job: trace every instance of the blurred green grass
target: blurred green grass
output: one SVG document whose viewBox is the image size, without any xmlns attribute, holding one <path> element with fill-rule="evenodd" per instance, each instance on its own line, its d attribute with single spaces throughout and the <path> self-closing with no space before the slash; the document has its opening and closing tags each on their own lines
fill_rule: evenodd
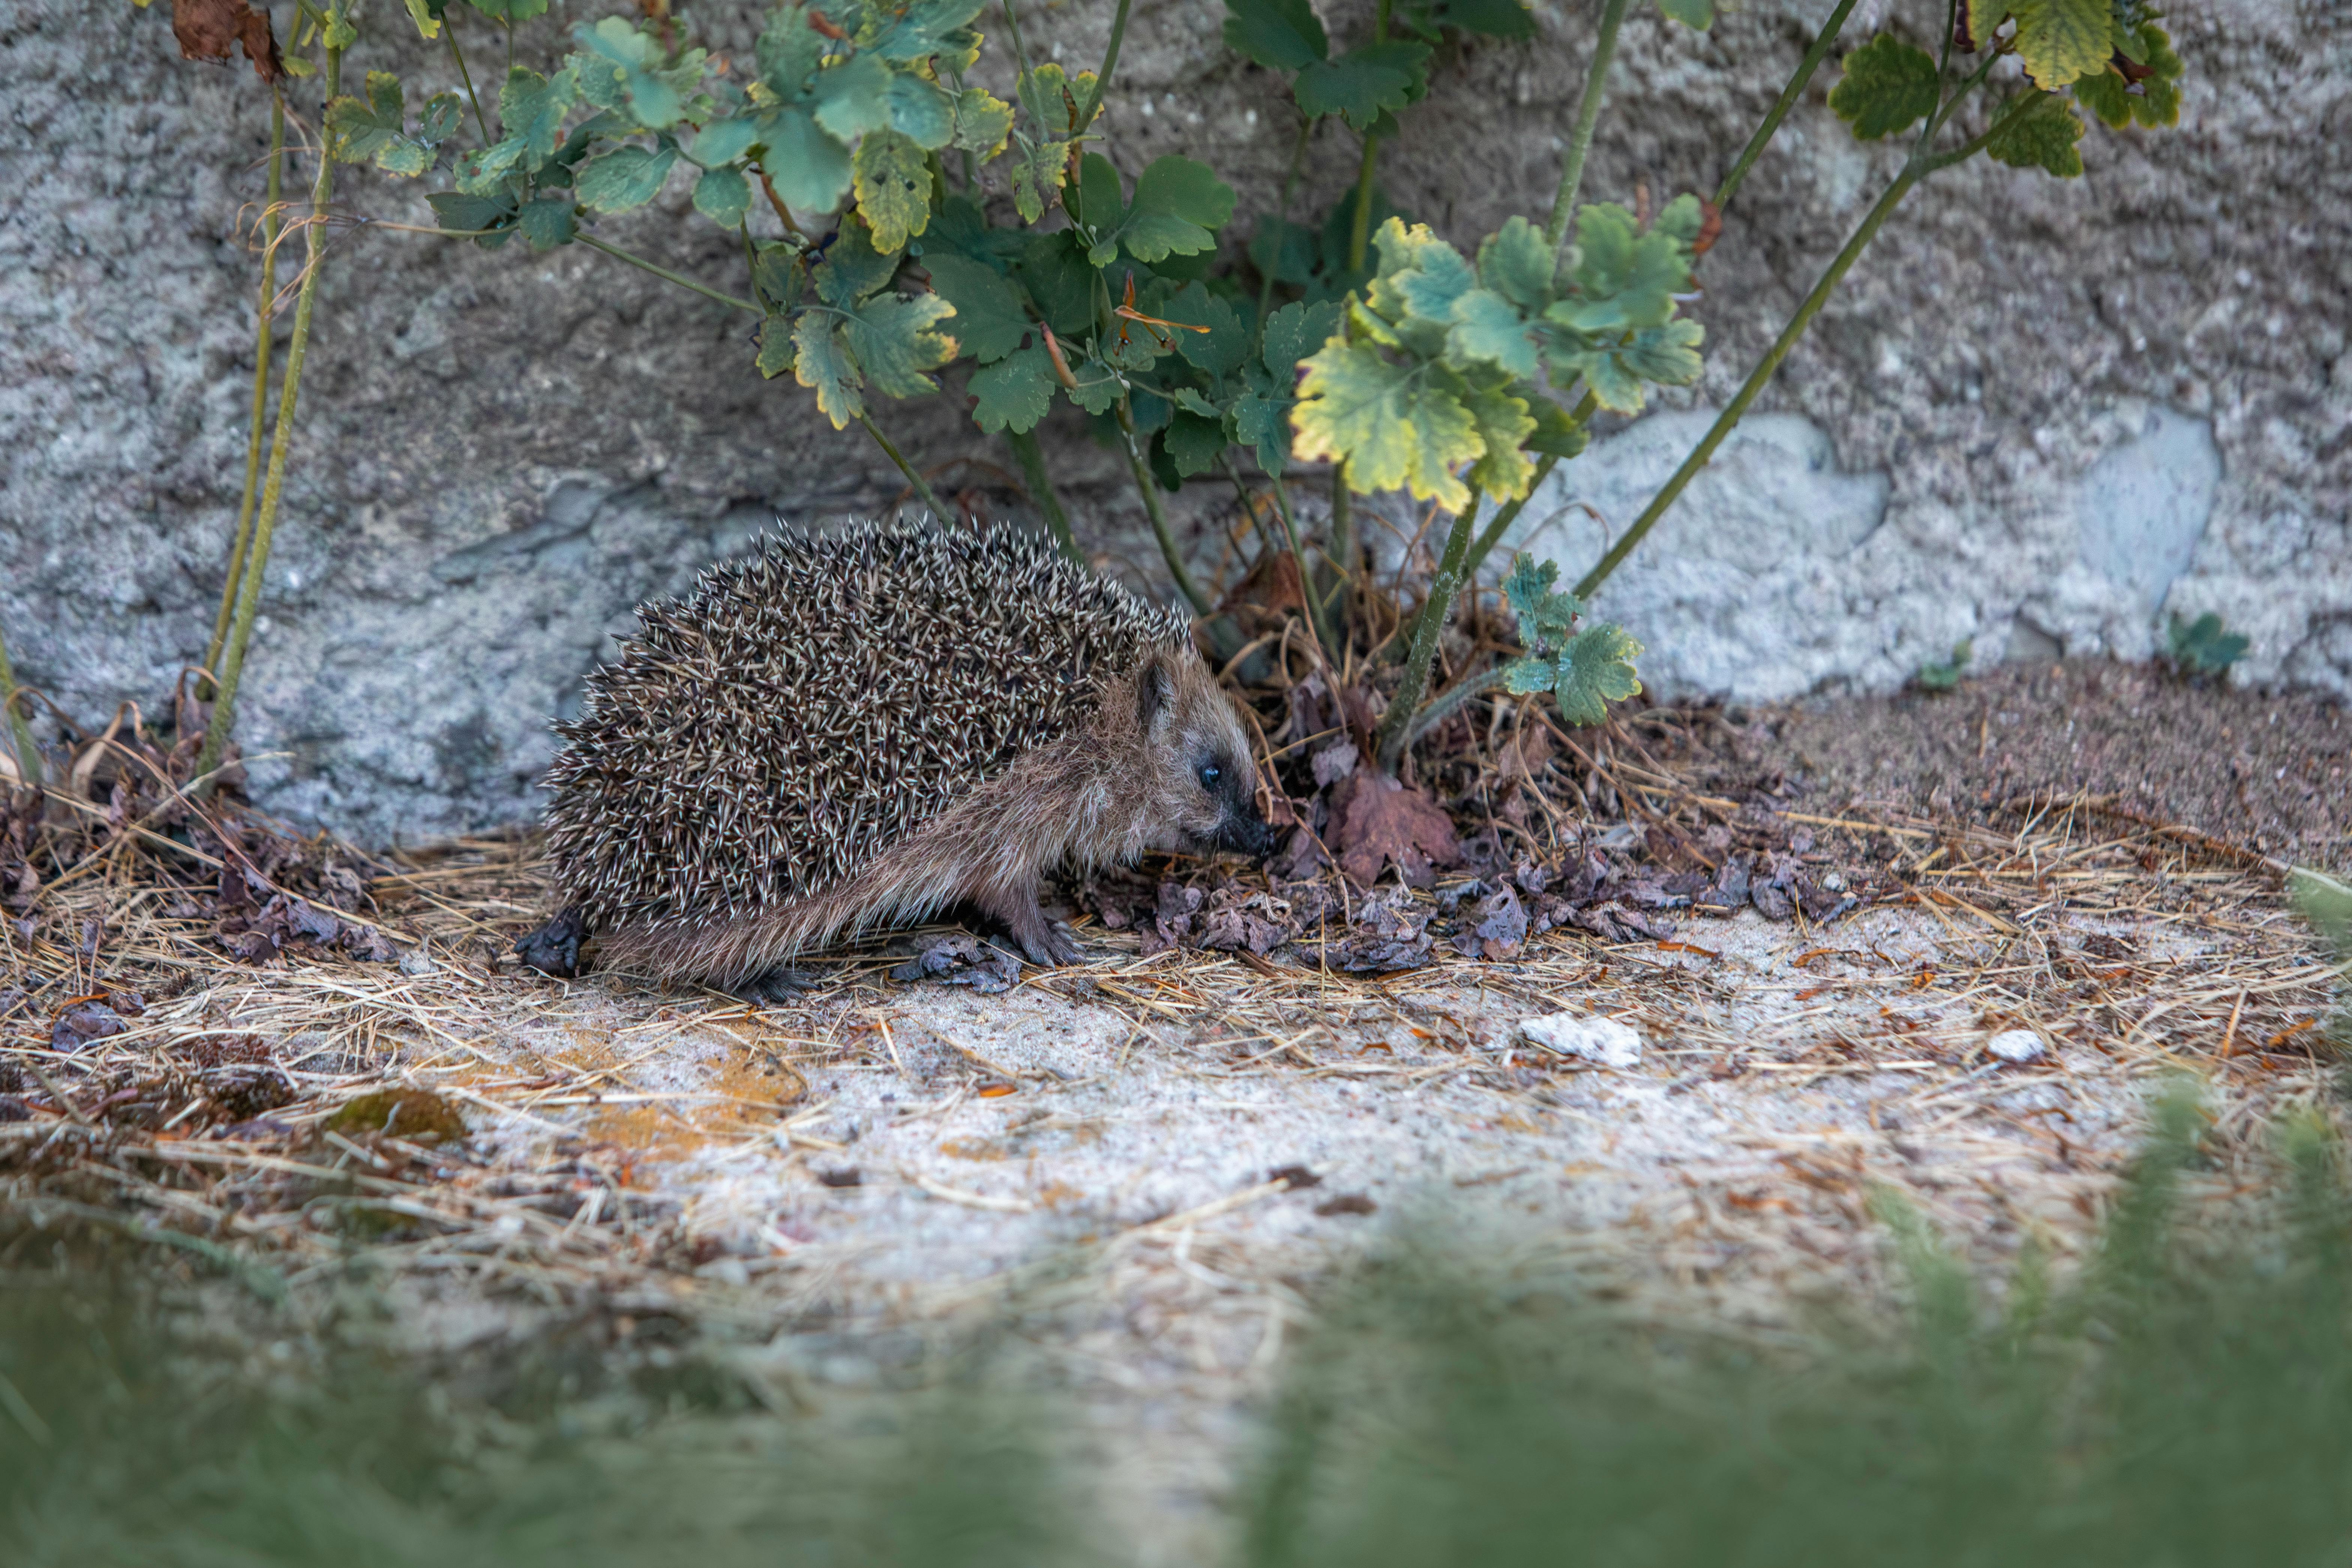
<svg viewBox="0 0 2352 1568">
<path fill-rule="evenodd" d="M 1746 1350 L 1732 1338 L 1628 1323 L 1571 1289 L 1508 1280 L 1412 1228 L 1322 1292 L 1318 1328 L 1304 1336 L 1234 1464 L 1224 1562 L 1237 1568 L 1494 1568 L 1588 1563 L 1626 1568 L 2049 1563 L 2336 1565 L 2352 1563 L 2352 1226 L 2341 1142 L 2317 1110 L 2276 1129 L 2284 1197 L 2233 1202 L 2226 1226 L 2184 1215 L 2180 1189 L 2207 1123 L 2189 1094 L 2160 1099 L 2150 1135 L 2086 1265 L 2057 1286 L 2029 1253 L 2005 1279 L 1980 1281 L 1897 1199 L 1874 1205 L 1904 1267 L 1906 1314 L 1800 1349 Z M 0 1561 L 15 1568 L 123 1563 L 170 1568 L 651 1564 L 1011 1568 L 1137 1561 L 1137 1523 L 1095 1511 L 1073 1411 L 981 1345 L 916 1386 L 797 1415 L 728 1409 L 725 1394 L 684 1380 L 607 1388 L 559 1352 L 488 1379 L 421 1375 L 416 1363 L 356 1345 L 281 1360 L 241 1349 L 136 1270 L 84 1266 L 7 1276 L 0 1304 Z"/>
</svg>

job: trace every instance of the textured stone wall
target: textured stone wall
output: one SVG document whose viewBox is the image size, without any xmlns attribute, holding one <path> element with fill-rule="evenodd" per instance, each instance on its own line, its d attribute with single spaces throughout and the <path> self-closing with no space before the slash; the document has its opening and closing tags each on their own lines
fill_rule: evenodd
<svg viewBox="0 0 2352 1568">
<path fill-rule="evenodd" d="M 1643 636 L 1660 685 L 1755 697 L 1897 682 L 1968 637 L 1982 657 L 2103 650 L 2143 658 L 2164 613 L 2217 609 L 2255 640 L 2244 677 L 2352 689 L 2352 361 L 2344 358 L 2352 286 L 2352 18 L 2339 4 L 2226 1 L 2172 18 L 2191 79 L 2179 132 L 2086 138 L 2090 179 L 2063 184 L 1979 163 L 1935 180 L 1893 221 L 1730 447 L 1611 588 L 1604 606 Z M 258 791 L 277 808 L 364 837 L 419 838 L 525 816 L 556 715 L 631 608 L 766 527 L 888 506 L 902 482 L 856 433 L 834 433 L 800 392 L 751 374 L 745 319 L 577 247 L 538 258 L 355 226 L 338 230 L 305 387 L 305 415 L 242 710 Z M 254 263 L 237 226 L 259 190 L 267 111 L 250 73 L 178 61 L 164 16 L 110 0 L 3 1 L 0 31 L 13 126 L 0 151 L 0 618 L 21 676 L 85 718 L 158 700 L 208 632 L 242 479 Z M 1462 245 L 1549 200 L 1595 7 L 1542 4 L 1537 41 L 1449 53 L 1385 174 L 1397 203 Z M 1593 199 L 1710 188 L 1801 51 L 1817 0 L 1758 0 L 1701 37 L 1643 15 L 1631 22 L 1585 191 Z M 1893 154 L 1855 145 L 1820 105 L 1828 70 L 1741 193 L 1704 271 L 1711 371 L 1684 407 L 1718 406 L 1888 174 Z M 1277 87 L 1220 45 L 1216 0 L 1139 0 L 1108 134 L 1123 163 L 1182 150 L 1239 186 L 1244 213 L 1271 208 L 1294 132 Z M 1528 513 L 1529 542 L 1580 571 L 1705 418 L 1672 408 L 1598 442 Z M 1118 467 L 1072 423 L 1047 433 L 1084 538 L 1108 567 L 1150 585 L 1156 562 Z M 1004 452 L 970 428 L 951 395 L 887 410 L 904 445 L 988 509 L 1017 515 Z M 737 259 L 676 188 L 614 236 L 680 271 L 727 279 Z M 1099 56 L 1110 0 L 1076 0 L 1034 24 L 1037 47 L 1088 64 Z M 1320 213 L 1353 174 L 1352 142 L 1328 129 L 1310 147 L 1298 212 Z M 409 222 L 427 216 L 415 188 L 370 172 L 344 176 L 346 213 Z M 437 88 L 455 71 L 409 39 L 359 58 Z M 1204 567 L 1219 561 L 1215 492 L 1198 490 L 1185 524 Z M 740 50 L 757 28 L 750 7 L 711 7 L 700 30 Z M 374 36 L 398 39 L 398 10 L 381 0 Z M 1326 7 L 1343 38 L 1370 10 Z M 1895 25 L 1942 6 L 1893 0 Z"/>
</svg>

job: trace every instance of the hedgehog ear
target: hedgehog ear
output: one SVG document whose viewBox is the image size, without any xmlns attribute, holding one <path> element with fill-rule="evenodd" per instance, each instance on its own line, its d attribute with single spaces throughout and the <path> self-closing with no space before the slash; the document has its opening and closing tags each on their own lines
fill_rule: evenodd
<svg viewBox="0 0 2352 1568">
<path fill-rule="evenodd" d="M 1156 657 L 1149 659 L 1139 671 L 1137 706 L 1139 730 L 1147 736 L 1153 731 L 1162 710 L 1173 700 L 1173 681 L 1166 661 Z"/>
</svg>

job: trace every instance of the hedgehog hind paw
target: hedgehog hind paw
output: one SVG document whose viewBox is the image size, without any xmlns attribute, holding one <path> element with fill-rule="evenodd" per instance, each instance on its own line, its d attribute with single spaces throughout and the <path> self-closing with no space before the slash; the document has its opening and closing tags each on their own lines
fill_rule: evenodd
<svg viewBox="0 0 2352 1568">
<path fill-rule="evenodd" d="M 793 1005 L 805 1001 L 808 993 L 817 985 L 821 977 L 814 972 L 784 966 L 777 966 L 756 974 L 730 988 L 730 994 L 741 1000 L 755 1005 Z"/>
<path fill-rule="evenodd" d="M 514 951 L 522 963 L 557 978 L 574 978 L 582 973 L 581 947 L 590 933 L 584 910 L 574 905 L 518 940 Z"/>
</svg>

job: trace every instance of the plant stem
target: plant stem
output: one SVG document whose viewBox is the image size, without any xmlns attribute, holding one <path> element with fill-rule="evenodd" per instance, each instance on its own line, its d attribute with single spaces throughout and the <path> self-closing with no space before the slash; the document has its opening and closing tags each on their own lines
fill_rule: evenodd
<svg viewBox="0 0 2352 1568">
<path fill-rule="evenodd" d="M 1349 273 L 1351 277 L 1364 269 L 1368 250 L 1369 225 L 1379 141 L 1378 130 L 1368 130 L 1364 134 L 1363 151 L 1353 213 L 1349 252 Z M 1392 0 L 1376 0 L 1372 41 L 1376 45 L 1388 41 Z"/>
<path fill-rule="evenodd" d="M 1084 557 L 1076 541 L 1070 521 L 1051 481 L 1034 430 L 1018 433 L 1008 429 L 1005 436 L 1022 471 L 1032 498 L 1061 551 L 1071 560 L 1084 564 Z"/>
<path fill-rule="evenodd" d="M 1602 0 L 1600 28 L 1554 205 L 1546 229 L 1546 238 L 1556 253 L 1560 249 L 1571 222 L 1575 203 L 1603 99 L 1606 76 L 1615 51 L 1620 26 L 1629 0 Z"/>
<path fill-rule="evenodd" d="M 284 377 L 271 435 L 271 449 L 230 637 L 226 645 L 206 737 L 193 771 L 197 778 L 214 773 L 219 766 L 234 728 L 235 702 L 264 580 L 295 429 L 299 389 L 326 250 L 321 226 L 331 197 L 334 160 L 322 150 L 318 157 L 308 216 L 304 224 L 305 257 Z M 342 49 L 331 44 L 326 47 L 325 100 L 331 103 L 339 93 Z M 341 24 L 346 13 L 345 0 L 332 0 L 330 24 Z M 213 786 L 206 783 L 199 793 L 209 795 Z"/>
<path fill-rule="evenodd" d="M 1402 681 L 1384 715 L 1378 734 L 1378 762 L 1382 772 L 1393 777 L 1407 743 L 1412 718 L 1422 698 L 1444 625 L 1450 613 L 1454 595 L 1463 580 L 1462 566 L 1470 542 L 1479 495 L 1473 489 L 1465 506 L 1456 513 L 1439 567 L 1414 625 Z"/>
<path fill-rule="evenodd" d="M 903 456 L 898 448 L 878 427 L 868 414 L 862 410 L 854 416 L 856 420 L 897 468 L 934 518 L 943 522 L 947 521 L 947 513 L 923 476 Z"/>
<path fill-rule="evenodd" d="M 1107 87 L 1113 75 L 1129 16 L 1132 0 L 1118 0 L 1103 61 L 1097 74 L 1097 78 L 1072 129 L 1073 139 L 1089 128 L 1098 110 Z"/>
<path fill-rule="evenodd" d="M 4 637 L 0 637 L 0 710 L 5 710 L 14 744 L 22 786 L 37 790 L 41 787 L 43 773 L 39 752 L 27 720 L 17 705 L 16 699 L 19 691 L 7 654 Z"/>
<path fill-rule="evenodd" d="M 1547 455 L 1538 462 L 1526 495 L 1501 506 L 1488 526 L 1474 542 L 1462 568 L 1465 581 L 1474 580 L 1481 564 L 1518 516 L 1526 504 L 1562 459 Z M 1587 423 L 1598 406 L 1598 397 L 1589 390 L 1569 416 L 1579 427 Z"/>
<path fill-rule="evenodd" d="M 1317 640 L 1318 654 L 1328 663 L 1335 647 L 1326 619 L 1304 546 L 1286 497 L 1281 496 L 1278 484 L 1275 491 L 1277 512 L 1281 519 L 1288 550 L 1299 580 L 1299 589 L 1310 632 Z M 1232 482 L 1247 500 L 1247 489 L 1229 447 L 1223 456 L 1223 466 Z"/>
<path fill-rule="evenodd" d="M 253 387 L 245 486 L 237 527 L 215 627 L 202 664 L 207 672 L 215 669 L 228 634 L 243 577 L 259 488 L 268 411 L 268 393 L 273 357 L 273 324 L 276 292 L 276 249 L 280 228 L 285 117 L 282 93 L 273 87 L 271 139 L 267 178 L 267 198 L 262 219 L 263 258 L 257 309 L 257 363 Z M 198 693 L 208 698 L 215 689 L 208 676 Z"/>
<path fill-rule="evenodd" d="M 458 69 L 479 131 L 486 143 L 493 141 L 467 68 L 456 37 L 454 18 L 445 16 L 443 32 L 448 50 Z"/>
<path fill-rule="evenodd" d="M 1648 532 L 1707 462 L 1775 373 L 1888 217 L 1916 184 L 1930 173 L 1974 155 L 2004 129 L 2031 110 L 2038 93 L 2027 93 L 1985 133 L 1950 153 L 1929 157 L 1923 148 L 1915 154 L 1860 224 L 1740 389 L 1697 445 L 1620 539 L 1572 590 L 1580 599 L 1589 599 Z"/>
<path fill-rule="evenodd" d="M 1716 194 L 1712 205 L 1719 211 L 1729 204 L 1737 191 L 1834 44 L 1857 0 L 1841 0 L 1782 90 L 1776 102 L 1741 152 Z"/>
<path fill-rule="evenodd" d="M 1124 394 L 1112 407 L 1123 437 L 1123 446 L 1130 466 L 1131 472 L 1175 584 L 1198 615 L 1204 617 L 1213 613 L 1213 605 L 1192 578 L 1179 553 L 1155 482 L 1149 473 L 1131 412 L 1129 398 Z"/>
<path fill-rule="evenodd" d="M 1473 698 L 1500 688 L 1505 682 L 1505 668 L 1499 666 L 1477 676 L 1461 680 L 1427 704 L 1413 718 L 1404 743 L 1408 748 Z"/>
<path fill-rule="evenodd" d="M 756 303 L 721 292 L 630 253 L 585 233 L 575 236 L 579 242 L 655 276 L 715 301 L 754 315 L 765 314 Z"/>
</svg>

